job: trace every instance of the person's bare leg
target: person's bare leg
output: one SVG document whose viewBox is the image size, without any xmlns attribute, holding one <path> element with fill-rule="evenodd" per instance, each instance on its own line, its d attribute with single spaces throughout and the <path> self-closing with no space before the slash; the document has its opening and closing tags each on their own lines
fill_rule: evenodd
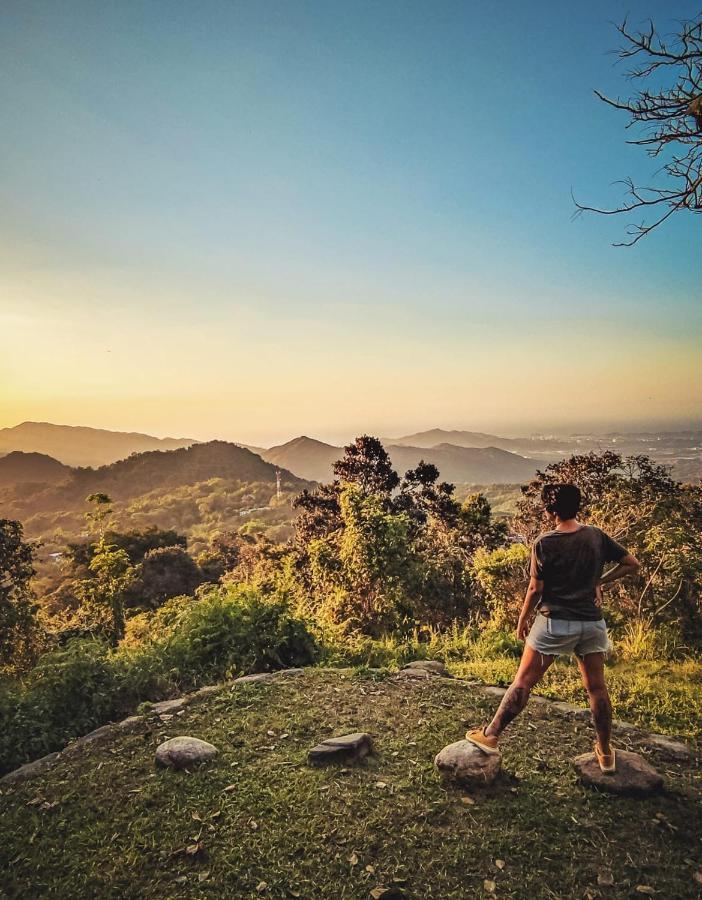
<svg viewBox="0 0 702 900">
<path fill-rule="evenodd" d="M 519 715 L 526 705 L 532 688 L 538 683 L 553 661 L 555 656 L 540 653 L 527 644 L 524 649 L 519 668 L 514 680 L 507 690 L 493 719 L 485 729 L 485 735 L 492 737 L 498 737 L 510 723 Z"/>
<path fill-rule="evenodd" d="M 578 660 L 583 683 L 588 695 L 594 725 L 600 750 L 604 754 L 611 754 L 610 746 L 612 713 L 610 700 L 605 680 L 604 669 L 605 653 L 590 653 Z"/>
</svg>

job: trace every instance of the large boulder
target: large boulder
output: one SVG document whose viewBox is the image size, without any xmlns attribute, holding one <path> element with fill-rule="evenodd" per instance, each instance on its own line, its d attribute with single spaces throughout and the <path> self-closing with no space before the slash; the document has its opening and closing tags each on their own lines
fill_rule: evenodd
<svg viewBox="0 0 702 900">
<path fill-rule="evenodd" d="M 468 740 L 461 740 L 448 745 L 439 752 L 435 759 L 435 765 L 446 782 L 451 782 L 464 787 L 483 787 L 492 783 L 500 773 L 501 765 L 501 754 L 488 754 Z"/>
<path fill-rule="evenodd" d="M 184 769 L 213 759 L 218 753 L 217 747 L 207 742 L 190 736 L 179 736 L 168 740 L 158 746 L 155 756 L 156 764 L 163 767 L 171 767 L 175 769 Z"/>
<path fill-rule="evenodd" d="M 616 750 L 616 771 L 612 773 L 603 773 L 594 753 L 581 754 L 573 762 L 580 776 L 582 783 L 609 793 L 642 797 L 651 795 L 661 790 L 663 786 L 663 777 L 640 755 L 631 751 Z"/>
<path fill-rule="evenodd" d="M 367 733 L 352 733 L 326 739 L 308 751 L 308 761 L 315 765 L 322 765 L 330 762 L 345 761 L 358 761 L 373 753 L 372 737 Z"/>
</svg>

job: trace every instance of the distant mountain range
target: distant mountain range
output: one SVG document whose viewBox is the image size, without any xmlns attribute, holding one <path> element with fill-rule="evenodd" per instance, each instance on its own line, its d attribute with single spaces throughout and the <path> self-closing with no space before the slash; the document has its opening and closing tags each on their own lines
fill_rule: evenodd
<svg viewBox="0 0 702 900">
<path fill-rule="evenodd" d="M 146 434 L 118 432 L 80 426 L 71 426 L 34 422 L 25 422 L 13 427 L 0 429 L 0 456 L 15 450 L 47 454 L 60 462 L 72 466 L 100 466 L 123 459 L 131 454 L 154 450 L 171 450 L 192 445 L 196 441 L 185 438 L 157 438 Z"/>
<path fill-rule="evenodd" d="M 525 481 L 533 476 L 538 466 L 535 460 L 528 459 L 511 452 L 491 446 L 476 448 L 443 443 L 431 447 L 395 445 L 386 442 L 385 446 L 399 475 L 416 466 L 422 460 L 434 464 L 439 470 L 442 480 L 455 482 L 492 483 L 511 483 Z M 262 458 L 276 465 L 284 467 L 307 479 L 323 482 L 333 479 L 333 463 L 343 456 L 343 448 L 327 444 L 303 435 L 283 445 L 260 451 Z"/>
<path fill-rule="evenodd" d="M 552 436 L 504 437 L 487 433 L 462 430 L 437 429 L 382 440 L 400 475 L 423 459 L 437 466 L 443 479 L 457 483 L 499 484 L 526 481 L 539 468 L 571 454 L 612 449 L 624 454 L 646 454 L 658 461 L 673 465 L 677 477 L 693 481 L 702 476 L 702 431 L 589 434 L 577 434 L 566 437 Z M 187 438 L 158 438 L 138 433 L 127 433 L 45 423 L 26 422 L 12 428 L 0 429 L 0 456 L 17 451 L 46 454 L 63 465 L 100 467 L 143 452 L 176 450 L 198 445 L 197 441 Z M 268 449 L 242 444 L 230 444 L 253 454 L 274 466 L 283 468 L 304 480 L 327 481 L 332 477 L 332 464 L 341 457 L 344 449 L 304 435 Z M 16 459 L 6 464 L 5 476 L 0 466 L 0 484 L 24 476 L 39 463 Z M 61 470 L 44 463 L 44 477 L 34 479 L 53 483 L 60 477 Z M 172 464 L 164 461 L 162 472 Z"/>
</svg>

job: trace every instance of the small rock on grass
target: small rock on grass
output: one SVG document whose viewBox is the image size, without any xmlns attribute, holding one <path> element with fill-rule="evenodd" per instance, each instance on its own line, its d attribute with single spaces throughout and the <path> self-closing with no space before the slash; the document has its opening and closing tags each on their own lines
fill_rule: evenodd
<svg viewBox="0 0 702 900">
<path fill-rule="evenodd" d="M 616 749 L 616 771 L 612 773 L 602 773 L 594 753 L 580 755 L 573 761 L 583 783 L 609 793 L 633 796 L 648 796 L 661 790 L 663 786 L 663 777 L 637 753 Z"/>
<path fill-rule="evenodd" d="M 354 733 L 326 739 L 308 751 L 308 760 L 311 764 L 320 765 L 330 762 L 356 760 L 362 759 L 373 752 L 373 747 L 371 735 L 367 733 Z"/>
<path fill-rule="evenodd" d="M 696 754 L 685 744 L 665 735 L 655 734 L 648 734 L 645 739 L 645 743 L 649 746 L 657 750 L 661 751 L 663 755 L 671 759 L 685 761 L 694 759 Z"/>
<path fill-rule="evenodd" d="M 148 710 L 149 715 L 155 715 L 172 714 L 185 708 L 189 701 L 189 698 L 184 697 L 174 699 L 161 701 L 152 704 Z"/>
<path fill-rule="evenodd" d="M 436 755 L 435 764 L 445 781 L 452 782 L 462 786 L 477 787 L 489 785 L 496 780 L 501 768 L 501 754 L 487 754 L 469 741 L 462 740 L 446 746 Z"/>
<path fill-rule="evenodd" d="M 403 672 L 410 672 L 415 671 L 424 672 L 436 675 L 447 676 L 448 672 L 443 662 L 436 660 L 417 660 L 406 664 L 402 669 Z"/>
<path fill-rule="evenodd" d="M 171 767 L 175 769 L 181 769 L 211 760 L 218 754 L 217 748 L 208 742 L 189 736 L 178 736 L 166 741 L 158 746 L 155 757 L 156 764 L 163 767 Z"/>
</svg>

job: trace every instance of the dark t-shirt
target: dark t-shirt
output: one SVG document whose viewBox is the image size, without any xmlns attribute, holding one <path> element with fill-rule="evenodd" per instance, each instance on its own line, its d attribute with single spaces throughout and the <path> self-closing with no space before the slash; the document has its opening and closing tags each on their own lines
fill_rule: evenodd
<svg viewBox="0 0 702 900">
<path fill-rule="evenodd" d="M 538 606 L 540 612 L 553 618 L 577 620 L 599 620 L 602 616 L 601 611 L 595 604 L 595 587 L 602 575 L 604 565 L 609 562 L 617 562 L 627 555 L 628 551 L 596 526 L 583 525 L 577 531 L 569 532 L 555 530 L 541 535 L 534 542 L 531 559 L 531 576 L 544 582 L 542 598 Z"/>
</svg>

